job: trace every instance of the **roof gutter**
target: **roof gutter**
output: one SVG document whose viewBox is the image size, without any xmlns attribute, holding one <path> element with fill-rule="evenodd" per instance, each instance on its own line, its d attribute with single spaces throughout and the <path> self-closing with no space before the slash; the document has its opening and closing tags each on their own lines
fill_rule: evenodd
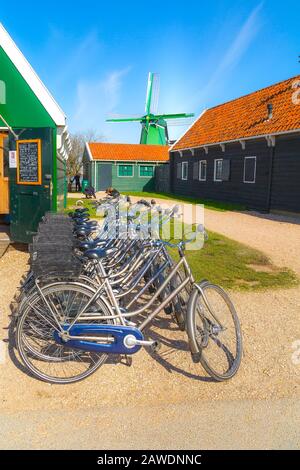
<svg viewBox="0 0 300 470">
<path fill-rule="evenodd" d="M 173 148 L 176 144 L 173 145 L 169 151 L 176 152 L 181 152 L 187 150 L 202 148 L 216 146 L 218 146 L 236 142 L 247 141 L 257 139 L 262 139 L 267 138 L 274 137 L 287 134 L 291 134 L 295 133 L 300 132 L 300 128 L 292 130 L 275 133 L 271 133 L 259 135 L 248 137 L 240 137 L 232 140 L 224 141 L 217 142 L 208 144 L 204 144 L 197 146 L 192 146 L 184 148 L 177 149 L 173 149 Z"/>
</svg>

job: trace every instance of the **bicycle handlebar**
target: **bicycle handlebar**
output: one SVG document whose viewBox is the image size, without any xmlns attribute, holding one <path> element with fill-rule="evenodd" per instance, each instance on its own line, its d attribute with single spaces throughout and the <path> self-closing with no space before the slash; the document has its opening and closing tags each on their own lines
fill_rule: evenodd
<svg viewBox="0 0 300 470">
<path fill-rule="evenodd" d="M 162 243 L 166 246 L 168 246 L 172 248 L 182 249 L 184 248 L 186 244 L 190 243 L 196 239 L 197 233 L 202 233 L 204 237 L 204 240 L 207 240 L 208 238 L 207 232 L 206 232 L 204 227 L 203 224 L 199 224 L 197 227 L 196 231 L 194 233 L 192 238 L 184 240 L 181 240 L 177 243 L 173 243 L 163 240 L 160 241 L 160 243 Z"/>
</svg>

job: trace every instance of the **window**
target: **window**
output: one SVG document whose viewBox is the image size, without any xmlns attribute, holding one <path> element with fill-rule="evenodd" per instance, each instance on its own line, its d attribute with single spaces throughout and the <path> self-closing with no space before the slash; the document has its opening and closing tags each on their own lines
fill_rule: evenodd
<svg viewBox="0 0 300 470">
<path fill-rule="evenodd" d="M 206 181 L 207 173 L 207 161 L 205 160 L 203 160 L 199 162 L 199 180 L 202 181 Z"/>
<path fill-rule="evenodd" d="M 0 80 L 0 104 L 4 104 L 5 106 L 6 102 L 6 85 L 4 81 Z"/>
<path fill-rule="evenodd" d="M 182 173 L 182 163 L 177 163 L 177 179 L 181 179 Z"/>
<path fill-rule="evenodd" d="M 223 159 L 218 159 L 214 160 L 214 181 L 222 181 L 223 163 Z"/>
<path fill-rule="evenodd" d="M 153 177 L 154 175 L 154 166 L 152 165 L 149 166 L 145 165 L 141 165 L 139 168 L 139 176 L 142 177 Z"/>
<path fill-rule="evenodd" d="M 188 162 L 182 162 L 182 168 L 181 179 L 183 180 L 187 180 L 188 178 Z"/>
<path fill-rule="evenodd" d="M 133 169 L 133 165 L 124 165 L 120 164 L 122 165 L 118 165 L 118 177 L 133 177 L 134 173 Z"/>
<path fill-rule="evenodd" d="M 256 179 L 256 158 L 255 156 L 251 157 L 253 156 L 249 157 L 245 157 L 244 160 L 244 183 L 255 183 Z"/>
<path fill-rule="evenodd" d="M 228 181 L 230 180 L 231 170 L 231 160 L 229 159 L 224 159 L 222 162 L 222 175 L 221 177 L 222 181 Z"/>
</svg>

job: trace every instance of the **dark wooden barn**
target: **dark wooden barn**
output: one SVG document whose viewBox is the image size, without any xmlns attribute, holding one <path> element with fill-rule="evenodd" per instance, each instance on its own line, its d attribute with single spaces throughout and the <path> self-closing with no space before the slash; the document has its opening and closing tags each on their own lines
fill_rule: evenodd
<svg viewBox="0 0 300 470">
<path fill-rule="evenodd" d="M 248 208 L 263 211 L 284 211 L 300 213 L 300 75 L 234 100 L 206 110 L 187 131 L 170 149 L 170 171 L 171 191 L 176 194 L 187 195 L 205 199 L 242 204 Z"/>
</svg>

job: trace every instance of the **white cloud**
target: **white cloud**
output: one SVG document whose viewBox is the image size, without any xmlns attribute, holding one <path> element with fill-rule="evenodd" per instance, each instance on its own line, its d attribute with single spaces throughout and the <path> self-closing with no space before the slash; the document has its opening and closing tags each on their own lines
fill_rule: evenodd
<svg viewBox="0 0 300 470">
<path fill-rule="evenodd" d="M 237 65 L 246 52 L 252 42 L 256 36 L 261 26 L 261 22 L 259 20 L 259 14 L 263 6 L 263 2 L 261 2 L 253 9 L 241 27 L 228 48 L 225 52 L 221 61 L 205 86 L 197 96 L 193 98 L 195 104 L 203 102 L 210 97 L 214 87 L 218 85 L 219 82 L 224 80 Z"/>
<path fill-rule="evenodd" d="M 56 72 L 51 78 L 53 86 L 58 88 L 62 88 L 80 74 L 85 73 L 85 70 L 89 68 L 91 63 L 100 55 L 103 45 L 99 39 L 98 34 L 95 30 L 91 30 L 82 37 L 73 37 L 58 29 L 51 27 L 49 40 L 46 46 L 46 51 L 43 55 L 47 57 L 55 55 L 56 59 Z M 58 56 L 57 52 L 57 48 L 60 47 L 64 52 Z"/>
<path fill-rule="evenodd" d="M 248 48 L 252 41 L 255 37 L 259 29 L 260 25 L 258 21 L 258 15 L 262 7 L 263 3 L 260 3 L 251 13 L 239 31 L 237 35 L 228 49 L 225 54 L 223 59 L 220 64 L 216 72 L 216 76 L 219 76 L 221 73 L 226 72 L 236 65 L 239 61 Z"/>
<path fill-rule="evenodd" d="M 127 67 L 121 70 L 112 72 L 106 79 L 103 84 L 103 88 L 105 95 L 107 99 L 107 112 L 111 112 L 114 111 L 119 102 L 120 98 L 120 94 L 122 85 L 122 81 L 123 77 L 127 75 L 132 67 Z"/>
<path fill-rule="evenodd" d="M 77 129 L 88 128 L 98 129 L 99 128 L 103 129 L 104 122 L 108 114 L 113 112 L 117 107 L 121 99 L 122 81 L 125 76 L 129 73 L 131 67 L 127 67 L 122 69 L 111 72 L 105 78 L 101 78 L 97 80 L 82 80 L 78 82 L 77 87 L 76 109 L 72 121 L 73 127 Z"/>
</svg>

